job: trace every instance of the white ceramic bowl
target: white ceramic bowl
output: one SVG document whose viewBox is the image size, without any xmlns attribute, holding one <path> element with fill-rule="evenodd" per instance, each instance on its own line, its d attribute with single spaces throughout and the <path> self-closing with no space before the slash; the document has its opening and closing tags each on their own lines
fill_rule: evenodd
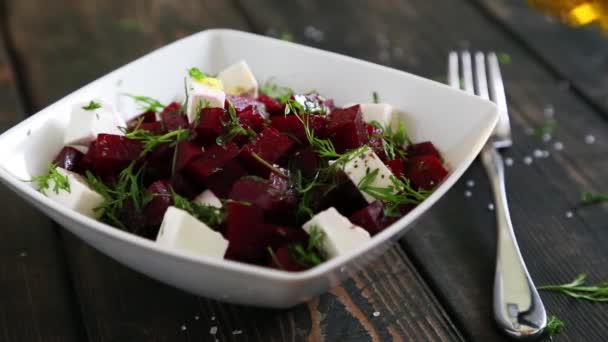
<svg viewBox="0 0 608 342">
<path fill-rule="evenodd" d="M 0 136 L 0 179 L 22 197 L 76 235 L 112 258 L 155 279 L 196 294 L 230 302 L 269 307 L 289 307 L 319 295 L 382 253 L 404 234 L 414 221 L 448 191 L 474 159 L 490 135 L 497 119 L 497 110 L 493 104 L 438 83 L 400 71 L 329 52 L 252 34 L 229 30 L 208 30 L 187 37 L 151 53 L 81 88 L 17 125 Z M 450 169 L 449 176 L 430 197 L 411 212 L 352 253 L 335 258 L 305 272 L 292 273 L 229 261 L 200 257 L 162 248 L 154 242 L 122 231 L 69 210 L 43 196 L 24 180 L 44 172 L 49 162 L 62 147 L 63 135 L 71 104 L 97 98 L 111 103 L 128 117 L 136 114 L 132 102 L 120 94 L 127 93 L 150 96 L 168 102 L 183 94 L 185 71 L 194 65 L 205 71 L 214 72 L 241 59 L 246 60 L 260 81 L 272 79 L 278 84 L 289 86 L 301 92 L 314 89 L 335 100 L 337 104 L 371 101 L 373 91 L 377 92 L 383 102 L 391 103 L 400 111 L 414 141 L 430 140 L 441 150 Z"/>
</svg>

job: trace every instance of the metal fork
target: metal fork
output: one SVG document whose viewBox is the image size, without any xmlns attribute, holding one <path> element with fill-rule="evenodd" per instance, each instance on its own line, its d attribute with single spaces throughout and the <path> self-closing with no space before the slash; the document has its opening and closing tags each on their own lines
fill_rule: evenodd
<svg viewBox="0 0 608 342">
<path fill-rule="evenodd" d="M 499 111 L 499 119 L 491 138 L 481 151 L 481 159 L 490 180 L 494 195 L 497 226 L 497 253 L 493 297 L 494 317 L 500 329 L 509 336 L 521 339 L 538 337 L 543 333 L 547 320 L 545 309 L 523 260 L 515 237 L 508 207 L 505 184 L 503 159 L 497 150 L 512 146 L 510 126 L 505 93 L 497 57 L 495 53 L 488 53 L 486 57 L 482 52 L 475 52 L 473 64 L 471 55 L 468 51 L 450 53 L 448 59 L 448 82 L 452 87 L 461 89 L 470 94 L 476 95 L 496 103 Z"/>
</svg>

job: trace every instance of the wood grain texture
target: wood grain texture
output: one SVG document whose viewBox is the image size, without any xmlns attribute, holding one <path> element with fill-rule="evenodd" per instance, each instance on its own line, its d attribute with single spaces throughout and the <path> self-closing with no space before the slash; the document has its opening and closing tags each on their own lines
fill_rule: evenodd
<svg viewBox="0 0 608 342">
<path fill-rule="evenodd" d="M 466 48 L 497 51 L 511 55 L 511 63 L 503 66 L 511 109 L 515 146 L 506 153 L 515 163 L 508 170 L 508 187 L 513 217 L 522 250 L 534 279 L 539 284 L 567 282 L 579 272 L 588 272 L 594 282 L 608 279 L 606 243 L 608 236 L 605 217 L 608 209 L 606 205 L 575 210 L 581 190 L 608 192 L 608 181 L 604 175 L 608 167 L 608 160 L 604 157 L 608 151 L 608 124 L 575 93 L 562 87 L 552 71 L 504 32 L 500 26 L 476 7 L 462 1 L 388 0 L 369 2 L 331 2 L 313 1 L 290 3 L 275 1 L 271 7 L 282 13 L 289 13 L 288 20 L 281 21 L 273 11 L 254 11 L 265 2 L 241 1 L 253 22 L 263 25 L 260 29 L 279 36 L 287 32 L 300 42 L 392 66 L 437 80 L 445 80 L 447 55 L 450 50 Z M 404 246 L 467 337 L 479 341 L 507 340 L 494 329 L 491 308 L 495 253 L 495 214 L 487 209 L 492 197 L 487 180 L 480 165 L 475 164 L 456 187 L 446 195 L 403 241 Z M 543 293 L 548 312 L 564 319 L 568 327 L 560 338 L 568 340 L 603 341 L 608 334 L 605 307 Z M 546 119 L 545 110 L 553 106 L 558 124 L 551 141 L 543 142 L 528 135 L 526 131 L 542 126 Z M 534 150 L 550 151 L 550 157 L 542 159 L 534 157 Z M 597 138 L 593 145 L 585 144 L 585 137 L 590 134 Z M 561 142 L 565 147 L 561 152 L 554 149 L 554 142 Z M 534 158 L 531 166 L 523 164 L 524 157 Z M 465 180 L 475 181 L 474 188 L 465 187 Z M 471 199 L 464 196 L 465 190 L 473 191 Z M 323 32 L 323 39 L 314 33 L 315 29 Z M 566 212 L 573 210 L 573 217 L 567 219 Z"/>
<path fill-rule="evenodd" d="M 328 340 L 378 341 L 387 339 L 449 341 L 462 339 L 458 332 L 405 255 L 398 250 L 393 250 L 369 268 L 333 291 L 307 304 L 285 311 L 266 310 L 227 305 L 189 295 L 144 277 L 116 263 L 87 246 L 68 233 L 63 232 L 64 244 L 88 339 L 94 341 L 139 341 L 238 340 L 273 341 Z M 39 109 L 62 95 L 137 56 L 182 36 L 205 28 L 217 26 L 248 29 L 247 21 L 238 10 L 221 1 L 185 2 L 154 1 L 127 5 L 118 1 L 61 1 L 50 6 L 41 1 L 11 1 L 9 26 L 24 66 L 34 108 Z M 41 7 L 48 6 L 49 16 L 40 16 Z"/>
<path fill-rule="evenodd" d="M 608 113 L 608 80 L 605 76 L 608 71 L 608 49 L 607 38 L 596 25 L 582 28 L 572 28 L 562 24 L 554 18 L 545 15 L 541 12 L 531 10 L 524 1 L 493 0 L 475 0 L 485 12 L 502 25 L 504 31 L 518 38 L 526 49 L 534 54 L 552 70 L 554 74 L 563 79 L 565 87 L 569 84 L 590 103 L 600 109 L 604 113 Z"/>
<path fill-rule="evenodd" d="M 0 197 L 2 205 L 0 212 L 0 259 L 0 288 L 3 292 L 0 296 L 0 341 L 39 341 L 43 340 L 66 341 L 77 341 L 79 337 L 79 323 L 77 308 L 73 303 L 65 262 L 56 232 L 53 228 L 52 222 L 4 186 L 0 184 Z M 0 133 L 4 131 L 21 120 L 23 116 L 17 93 L 15 73 L 8 57 L 3 39 L 0 35 Z"/>
</svg>

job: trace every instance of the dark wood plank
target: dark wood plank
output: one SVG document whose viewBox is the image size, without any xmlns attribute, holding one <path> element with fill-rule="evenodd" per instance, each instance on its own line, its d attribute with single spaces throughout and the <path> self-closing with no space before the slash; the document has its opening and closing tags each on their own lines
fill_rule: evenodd
<svg viewBox="0 0 608 342">
<path fill-rule="evenodd" d="M 496 1 L 482 0 L 475 0 L 486 13 L 502 24 L 505 31 L 511 34 L 523 43 L 525 47 L 537 55 L 540 60 L 548 65 L 556 75 L 563 79 L 565 87 L 569 84 L 586 99 L 595 106 L 608 114 L 608 80 L 604 76 L 608 71 L 608 44 L 606 44 L 606 37 L 596 25 L 582 28 L 574 28 L 566 26 L 554 18 L 547 16 L 541 12 L 533 10 L 523 1 L 514 1 L 500 0 Z"/>
<path fill-rule="evenodd" d="M 39 341 L 43 340 L 68 341 L 76 341 L 80 339 L 80 326 L 77 308 L 71 300 L 72 293 L 67 275 L 67 268 L 57 236 L 51 221 L 38 212 L 3 185 L 0 185 L 0 219 L 1 225 L 0 254 L 2 261 L 0 265 L 0 288 L 2 292 L 0 303 L 0 341 Z M 24 117 L 19 102 L 16 81 L 16 74 L 9 60 L 2 35 L 0 38 L 0 133 L 11 127 Z"/>
<path fill-rule="evenodd" d="M 437 341 L 462 340 L 459 334 L 405 255 L 396 249 L 342 286 L 312 302 L 286 311 L 275 311 L 227 305 L 189 295 L 153 281 L 121 266 L 82 243 L 67 233 L 63 234 L 73 279 L 89 339 L 97 341 L 112 340 L 213 340 L 212 331 L 222 340 L 329 340 L 430 340 Z M 217 25 L 246 29 L 248 24 L 239 12 L 226 3 L 218 1 L 168 3 L 155 0 L 142 7 L 126 5 L 119 1 L 83 1 L 76 3 L 65 1 L 48 6 L 42 1 L 26 3 L 14 1 L 10 5 L 11 15 L 10 28 L 27 71 L 28 86 L 32 91 L 33 107 L 38 108 L 111 69 L 177 37 Z M 52 15 L 40 17 L 41 5 Z M 83 41 L 92 48 L 82 49 Z"/>
<path fill-rule="evenodd" d="M 288 32 L 298 41 L 403 69 L 430 78 L 445 80 L 447 54 L 451 49 L 468 48 L 493 50 L 510 54 L 512 61 L 504 69 L 512 112 L 515 145 L 507 154 L 516 162 L 508 171 L 508 187 L 516 230 L 531 273 L 538 284 L 567 282 L 579 272 L 588 272 L 594 281 L 608 278 L 607 269 L 601 266 L 608 260 L 605 244 L 608 237 L 605 220 L 606 206 L 574 211 L 571 219 L 565 215 L 575 205 L 582 190 L 607 191 L 608 181 L 603 175 L 608 168 L 608 162 L 604 157 L 608 148 L 606 122 L 574 93 L 561 87 L 553 73 L 473 6 L 463 1 L 388 0 L 369 2 L 302 2 L 295 6 L 276 0 L 272 6 L 282 13 L 290 13 L 283 22 L 274 11 L 255 11 L 262 6 L 262 2 L 242 1 L 253 22 L 264 26 L 259 28 L 277 36 Z M 492 197 L 481 165 L 475 164 L 462 180 L 402 242 L 412 257 L 468 338 L 481 341 L 507 340 L 493 328 L 491 302 L 495 252 L 495 226 L 493 213 L 486 208 Z M 543 293 L 548 311 L 565 319 L 568 327 L 563 337 L 568 340 L 602 341 L 607 334 L 606 311 L 600 306 Z M 553 141 L 544 143 L 526 134 L 527 130 L 541 126 L 545 120 L 544 111 L 550 105 L 554 107 L 558 124 Z M 544 159 L 535 158 L 529 167 L 522 162 L 526 156 L 533 157 L 535 149 L 550 151 L 551 157 Z M 598 139 L 594 145 L 586 145 L 585 138 L 590 133 Z M 469 189 L 464 185 L 467 179 L 475 180 L 475 188 Z M 561 151 L 555 151 L 553 144 L 559 141 L 566 147 Z M 471 199 L 464 196 L 465 190 L 473 191 Z M 316 30 L 323 32 L 323 39 L 319 40 L 320 34 L 310 34 Z"/>
</svg>

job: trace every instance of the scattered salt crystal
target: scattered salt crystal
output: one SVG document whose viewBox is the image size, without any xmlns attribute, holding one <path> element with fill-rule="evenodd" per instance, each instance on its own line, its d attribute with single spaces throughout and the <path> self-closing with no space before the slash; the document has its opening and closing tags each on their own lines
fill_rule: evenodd
<svg viewBox="0 0 608 342">
<path fill-rule="evenodd" d="M 373 316 L 376 317 L 380 316 L 380 312 L 376 311 L 374 313 L 373 311 Z"/>
<path fill-rule="evenodd" d="M 215 321 L 216 317 L 214 316 L 212 316 L 211 319 L 211 321 Z"/>
<path fill-rule="evenodd" d="M 504 162 L 506 166 L 512 166 L 514 164 L 514 160 L 512 158 L 508 157 L 506 158 L 505 158 Z"/>
<path fill-rule="evenodd" d="M 525 156 L 523 159 L 524 164 L 528 165 L 532 164 L 533 160 L 532 157 L 528 156 Z"/>
<path fill-rule="evenodd" d="M 595 143 L 596 139 L 593 135 L 590 134 L 585 136 L 585 143 L 587 144 L 591 144 Z"/>
<path fill-rule="evenodd" d="M 316 42 L 320 42 L 324 40 L 324 32 L 313 26 L 309 25 L 304 30 L 304 36 Z"/>
<path fill-rule="evenodd" d="M 187 330 L 187 328 L 184 324 L 183 326 L 182 324 L 181 329 L 183 331 Z"/>
<path fill-rule="evenodd" d="M 543 142 L 547 142 L 551 141 L 552 137 L 553 136 L 549 133 L 544 133 L 541 138 Z"/>
<path fill-rule="evenodd" d="M 466 181 L 466 186 L 470 188 L 474 187 L 475 183 L 474 180 L 470 180 L 472 179 Z"/>
<path fill-rule="evenodd" d="M 487 207 L 488 210 L 490 211 L 494 211 L 495 208 L 493 203 L 489 203 Z"/>
<path fill-rule="evenodd" d="M 542 157 L 544 158 L 548 158 L 550 156 L 550 152 L 547 150 L 543 150 L 542 153 Z"/>
<path fill-rule="evenodd" d="M 233 336 L 234 335 L 238 335 L 243 333 L 243 331 L 241 330 L 236 330 L 232 331 Z"/>
<path fill-rule="evenodd" d="M 199 320 L 199 316 L 197 315 L 195 316 L 194 317 L 195 320 Z"/>
<path fill-rule="evenodd" d="M 552 118 L 554 115 L 554 107 L 551 105 L 549 105 L 544 108 L 544 113 L 545 117 L 550 118 Z"/>
<path fill-rule="evenodd" d="M 216 326 L 212 326 L 210 329 L 209 333 L 212 335 L 215 335 L 217 333 L 218 329 L 218 327 Z"/>
<path fill-rule="evenodd" d="M 533 152 L 533 156 L 536 158 L 541 158 L 543 154 L 541 150 L 537 149 L 536 148 Z"/>
<path fill-rule="evenodd" d="M 21 257 L 26 257 L 28 255 L 27 252 L 22 252 L 18 255 Z"/>
<path fill-rule="evenodd" d="M 573 217 L 573 213 L 572 211 L 568 211 L 565 213 L 565 217 L 567 218 L 571 218 Z"/>
<path fill-rule="evenodd" d="M 464 196 L 468 198 L 472 196 L 472 192 L 469 190 L 467 190 L 464 192 Z"/>
<path fill-rule="evenodd" d="M 556 141 L 558 142 L 555 142 L 553 146 L 556 151 L 560 151 L 563 150 L 563 146 L 564 147 L 562 142 Z"/>
</svg>

